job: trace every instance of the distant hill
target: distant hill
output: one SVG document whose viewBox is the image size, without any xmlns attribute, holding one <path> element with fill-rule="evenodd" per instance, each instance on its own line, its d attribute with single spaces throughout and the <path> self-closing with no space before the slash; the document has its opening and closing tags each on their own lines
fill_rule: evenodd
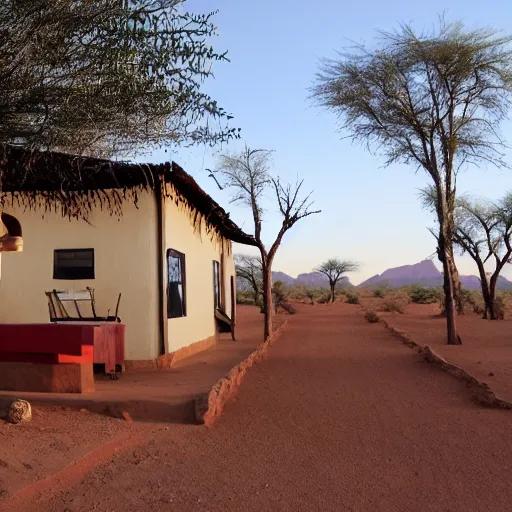
<svg viewBox="0 0 512 512">
<path fill-rule="evenodd" d="M 280 281 L 284 283 L 285 285 L 289 286 L 293 286 L 295 283 L 295 279 L 292 277 L 283 272 L 277 271 L 273 272 L 272 273 L 272 279 L 275 283 L 275 281 Z"/>
<path fill-rule="evenodd" d="M 295 280 L 295 284 L 299 284 L 313 288 L 329 288 L 329 282 L 326 276 L 323 275 L 316 272 L 312 272 L 306 273 L 299 274 Z M 350 281 L 348 277 L 344 277 L 338 282 L 337 287 L 340 288 L 354 287 Z"/>
<path fill-rule="evenodd" d="M 403 266 L 389 269 L 379 275 L 373 276 L 359 285 L 359 287 L 374 287 L 382 284 L 386 284 L 392 287 L 397 287 L 415 284 L 426 286 L 442 286 L 443 282 L 443 276 L 431 260 L 425 260 L 416 264 Z M 469 275 L 471 276 L 460 276 L 461 284 L 464 289 L 480 289 L 480 282 L 477 276 Z M 512 290 L 512 282 L 501 276 L 498 281 L 498 288 L 504 290 Z"/>
<path fill-rule="evenodd" d="M 296 279 L 283 272 L 275 271 L 271 273 L 273 281 L 280 281 L 288 286 L 301 285 L 316 288 L 329 288 L 329 283 L 327 278 L 321 274 L 314 272 L 300 274 Z M 237 278 L 237 289 L 240 291 L 244 291 L 251 290 L 251 288 L 247 281 L 243 279 Z M 338 284 L 337 288 L 346 288 L 348 287 L 353 288 L 354 286 L 346 276 Z"/>
</svg>

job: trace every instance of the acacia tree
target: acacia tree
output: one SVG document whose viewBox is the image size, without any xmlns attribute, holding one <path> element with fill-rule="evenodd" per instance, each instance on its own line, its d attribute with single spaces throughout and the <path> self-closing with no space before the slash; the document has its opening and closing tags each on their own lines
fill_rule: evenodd
<svg viewBox="0 0 512 512">
<path fill-rule="evenodd" d="M 75 153 L 103 156 L 128 152 L 132 154 L 149 146 L 186 142 L 215 142 L 236 136 L 238 132 L 226 125 L 229 115 L 202 88 L 203 81 L 212 75 L 212 62 L 227 60 L 226 54 L 216 52 L 208 42 L 216 31 L 211 19 L 215 13 L 191 14 L 182 9 L 183 0 L 78 0 L 58 1 L 36 0 L 3 0 L 0 6 L 0 143 L 13 143 L 40 149 L 58 149 Z"/>
<path fill-rule="evenodd" d="M 301 192 L 303 180 L 298 181 L 294 184 L 283 184 L 279 177 L 271 176 L 271 151 L 260 149 L 252 149 L 246 146 L 243 150 L 238 153 L 221 155 L 218 166 L 215 172 L 220 175 L 226 187 L 230 187 L 234 189 L 233 201 L 249 206 L 252 212 L 254 224 L 254 237 L 261 256 L 264 321 L 264 339 L 268 338 L 272 332 L 273 309 L 272 286 L 272 267 L 273 261 L 286 232 L 302 219 L 321 211 L 312 209 L 311 193 L 301 198 Z M 281 225 L 274 241 L 268 250 L 263 241 L 262 232 L 263 212 L 261 202 L 263 193 L 269 189 L 273 190 L 275 199 L 282 218 Z"/>
<path fill-rule="evenodd" d="M 506 263 L 511 261 L 512 253 L 512 193 L 508 193 L 496 203 L 482 200 L 478 201 L 467 197 L 457 198 L 455 210 L 455 227 L 454 242 L 461 249 L 463 254 L 467 253 L 477 265 L 481 286 L 482 295 L 485 305 L 484 318 L 494 320 L 498 318 L 495 305 L 496 294 L 498 279 Z M 424 203 L 428 208 L 433 208 L 435 192 L 431 186 L 422 192 Z M 486 269 L 492 263 L 494 263 L 492 272 L 488 273 Z"/>
<path fill-rule="evenodd" d="M 337 284 L 344 276 L 347 272 L 351 272 L 359 270 L 360 264 L 356 262 L 348 260 L 341 260 L 334 258 L 326 261 L 314 270 L 328 278 L 331 294 L 331 302 L 335 303 L 335 288 Z"/>
<path fill-rule="evenodd" d="M 497 131 L 498 123 L 507 115 L 512 91 L 512 54 L 510 37 L 500 37 L 492 30 L 469 30 L 459 23 L 452 24 L 441 21 L 438 29 L 418 34 L 409 26 L 403 25 L 394 33 L 381 33 L 381 44 L 373 50 L 361 45 L 352 53 L 341 54 L 336 60 L 324 61 L 312 94 L 320 104 L 339 115 L 342 127 L 353 140 L 365 143 L 385 155 L 387 164 L 398 162 L 412 164 L 427 173 L 436 191 L 435 209 L 439 223 L 438 252 L 443 266 L 448 344 L 460 344 L 456 329 L 455 298 L 459 281 L 453 253 L 455 199 L 457 174 L 465 165 L 482 162 L 501 164 L 500 146 L 502 142 Z"/>
<path fill-rule="evenodd" d="M 457 202 L 456 213 L 456 228 L 455 243 L 474 260 L 478 268 L 485 308 L 484 317 L 495 321 L 498 317 L 495 306 L 496 292 L 499 275 L 506 263 L 510 261 L 512 254 L 512 202 L 512 195 L 508 194 L 499 204 L 489 204 L 463 199 Z M 486 271 L 485 264 L 493 261 L 494 267 L 489 277 Z"/>
<path fill-rule="evenodd" d="M 254 295 L 254 303 L 257 304 L 262 293 L 263 286 L 262 271 L 262 266 L 261 257 L 243 254 L 235 254 L 235 268 L 237 276 L 247 282 L 252 288 Z"/>
</svg>

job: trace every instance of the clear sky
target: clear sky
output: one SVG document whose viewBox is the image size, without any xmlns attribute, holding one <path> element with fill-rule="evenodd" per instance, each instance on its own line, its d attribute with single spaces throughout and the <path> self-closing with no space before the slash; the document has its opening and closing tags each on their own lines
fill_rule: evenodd
<svg viewBox="0 0 512 512">
<path fill-rule="evenodd" d="M 449 20 L 461 19 L 471 27 L 490 26 L 512 33 L 512 0 L 461 0 L 420 2 L 411 0 L 344 2 L 338 0 L 294 1 L 261 0 L 254 2 L 235 0 L 189 0 L 185 5 L 193 12 L 206 12 L 219 8 L 215 21 L 220 36 L 214 40 L 215 47 L 229 52 L 230 63 L 217 65 L 214 69 L 216 78 L 206 84 L 206 90 L 228 111 L 234 115 L 233 125 L 242 129 L 243 140 L 216 149 L 202 147 L 155 153 L 153 160 L 173 159 L 194 176 L 201 186 L 231 213 L 231 217 L 249 233 L 252 227 L 248 210 L 230 204 L 230 190 L 220 191 L 204 169 L 215 167 L 219 151 L 240 149 L 246 141 L 249 146 L 275 150 L 273 170 L 285 180 L 294 180 L 298 176 L 305 179 L 305 191 L 314 190 L 315 205 L 323 212 L 298 223 L 287 235 L 275 261 L 274 269 L 293 275 L 311 270 L 325 259 L 331 257 L 354 259 L 362 263 L 361 271 L 350 276 L 355 284 L 390 267 L 415 263 L 430 256 L 435 250 L 434 239 L 426 229 L 434 224 L 431 215 L 423 211 L 417 197 L 419 189 L 427 183 L 427 175 L 404 166 L 382 167 L 382 160 L 346 140 L 341 140 L 333 115 L 314 107 L 308 97 L 320 57 L 333 57 L 336 50 L 350 45 L 352 41 L 373 43 L 376 29 L 393 29 L 400 21 L 411 22 L 418 28 L 430 27 L 443 11 Z M 458 191 L 493 199 L 512 189 L 512 170 L 489 168 L 472 169 L 459 176 Z M 276 230 L 279 219 L 269 203 L 264 228 L 270 239 Z M 458 258 L 459 271 L 464 274 L 477 273 L 471 259 Z M 512 144 L 512 124 L 508 123 L 503 130 L 506 139 Z M 512 279 L 512 264 L 503 274 Z M 249 252 L 247 248 L 239 247 L 240 252 Z"/>
</svg>

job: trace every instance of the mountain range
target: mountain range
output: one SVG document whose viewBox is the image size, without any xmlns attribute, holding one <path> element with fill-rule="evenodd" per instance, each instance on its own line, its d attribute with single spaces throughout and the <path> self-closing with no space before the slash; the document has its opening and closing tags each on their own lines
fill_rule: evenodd
<svg viewBox="0 0 512 512">
<path fill-rule="evenodd" d="M 385 284 L 391 287 L 398 287 L 416 284 L 425 286 L 438 287 L 443 285 L 443 275 L 437 268 L 431 260 L 425 260 L 418 263 L 388 269 L 381 274 L 377 274 L 358 285 L 358 287 L 375 287 Z M 275 271 L 272 276 L 274 282 L 280 281 L 288 286 L 301 285 L 316 288 L 329 288 L 328 279 L 323 275 L 316 272 L 303 273 L 294 278 L 283 272 Z M 460 275 L 462 288 L 470 290 L 480 290 L 480 279 L 474 275 Z M 512 290 L 512 282 L 501 276 L 498 280 L 498 288 L 502 290 Z M 347 276 L 338 283 L 338 288 L 355 288 Z M 244 280 L 238 279 L 237 286 L 239 290 L 250 290 L 249 286 Z"/>
<path fill-rule="evenodd" d="M 271 273 L 273 282 L 280 281 L 284 283 L 287 286 L 301 285 L 313 288 L 329 288 L 329 283 L 327 278 L 323 275 L 316 272 L 303 273 L 294 278 L 283 272 L 275 271 Z M 237 281 L 237 290 L 246 291 L 251 289 L 249 285 L 245 280 L 238 278 Z M 344 277 L 337 285 L 338 288 L 353 288 L 354 286 L 350 281 L 348 277 Z"/>
<path fill-rule="evenodd" d="M 437 268 L 431 260 L 425 260 L 416 264 L 397 267 L 389 269 L 379 275 L 373 276 L 359 285 L 359 287 L 374 287 L 383 284 L 393 287 L 397 287 L 415 284 L 427 286 L 442 286 L 443 282 L 443 275 Z M 460 278 L 462 288 L 471 290 L 475 289 L 480 290 L 480 281 L 478 277 L 473 275 L 461 275 Z M 503 277 L 499 277 L 498 282 L 498 288 L 504 290 L 512 290 L 512 282 Z"/>
</svg>

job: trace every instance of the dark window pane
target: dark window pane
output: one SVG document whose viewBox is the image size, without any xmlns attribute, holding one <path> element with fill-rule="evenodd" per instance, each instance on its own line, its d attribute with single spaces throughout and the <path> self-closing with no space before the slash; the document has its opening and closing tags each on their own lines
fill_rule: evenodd
<svg viewBox="0 0 512 512">
<path fill-rule="evenodd" d="M 59 249 L 54 251 L 54 265 L 53 278 L 65 280 L 95 279 L 94 256 L 94 249 Z"/>
<path fill-rule="evenodd" d="M 220 267 L 219 262 L 215 261 L 213 261 L 213 270 L 214 276 L 213 274 L 214 292 L 214 304 L 216 309 L 221 307 L 220 306 Z"/>
<path fill-rule="evenodd" d="M 168 275 L 168 293 L 167 300 L 168 318 L 174 318 L 186 316 L 186 294 L 185 271 L 185 255 L 169 248 L 167 253 Z"/>
</svg>

